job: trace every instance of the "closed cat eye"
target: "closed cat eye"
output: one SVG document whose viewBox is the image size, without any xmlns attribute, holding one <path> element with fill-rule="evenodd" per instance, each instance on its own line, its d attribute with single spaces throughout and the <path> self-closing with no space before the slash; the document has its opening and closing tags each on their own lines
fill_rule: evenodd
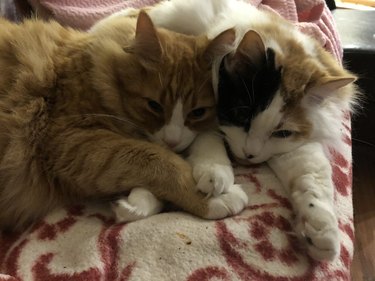
<svg viewBox="0 0 375 281">
<path fill-rule="evenodd" d="M 280 138 L 286 138 L 290 136 L 294 133 L 293 131 L 285 130 L 277 130 L 279 131 L 274 131 L 271 136 L 273 137 Z"/>
<path fill-rule="evenodd" d="M 163 107 L 157 102 L 153 100 L 149 100 L 148 103 L 149 108 L 155 112 L 158 113 L 162 113 L 163 111 Z"/>
<path fill-rule="evenodd" d="M 191 117 L 197 119 L 203 117 L 206 112 L 206 108 L 199 108 L 192 110 L 189 115 Z"/>
</svg>

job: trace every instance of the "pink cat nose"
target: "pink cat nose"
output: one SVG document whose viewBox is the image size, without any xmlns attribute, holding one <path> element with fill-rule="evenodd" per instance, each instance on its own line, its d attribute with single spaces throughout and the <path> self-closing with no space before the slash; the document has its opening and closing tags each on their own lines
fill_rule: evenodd
<svg viewBox="0 0 375 281">
<path fill-rule="evenodd" d="M 165 143 L 168 147 L 172 149 L 176 147 L 179 143 L 178 141 L 172 140 L 164 140 Z"/>
</svg>

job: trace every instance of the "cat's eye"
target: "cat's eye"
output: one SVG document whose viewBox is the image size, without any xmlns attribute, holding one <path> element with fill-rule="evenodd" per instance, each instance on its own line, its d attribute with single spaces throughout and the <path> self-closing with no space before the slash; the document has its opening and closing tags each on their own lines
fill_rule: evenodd
<svg viewBox="0 0 375 281">
<path fill-rule="evenodd" d="M 153 100 L 149 100 L 148 103 L 149 108 L 155 112 L 158 113 L 162 113 L 163 111 L 163 107 L 157 102 Z"/>
<path fill-rule="evenodd" d="M 274 131 L 271 136 L 277 138 L 286 138 L 292 135 L 293 133 L 293 131 L 287 130 L 276 130 L 278 131 Z"/>
<path fill-rule="evenodd" d="M 202 118 L 205 114 L 206 112 L 206 108 L 198 108 L 193 110 L 192 110 L 189 115 L 193 118 L 196 119 Z"/>
</svg>

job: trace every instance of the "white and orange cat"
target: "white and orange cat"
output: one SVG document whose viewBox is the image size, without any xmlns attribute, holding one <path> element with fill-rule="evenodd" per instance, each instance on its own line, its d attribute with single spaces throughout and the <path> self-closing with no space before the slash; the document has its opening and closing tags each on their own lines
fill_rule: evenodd
<svg viewBox="0 0 375 281">
<path fill-rule="evenodd" d="M 230 154 L 238 162 L 246 165 L 267 162 L 289 193 L 296 215 L 296 232 L 306 245 L 309 255 L 318 260 L 334 259 L 340 251 L 338 222 L 333 202 L 334 187 L 329 157 L 326 150 L 328 145 L 333 145 L 340 150 L 341 124 L 344 112 L 351 112 L 358 96 L 353 83 L 357 77 L 347 71 L 313 39 L 301 33 L 290 23 L 274 13 L 260 10 L 247 3 L 237 0 L 176 0 L 163 2 L 147 10 L 156 25 L 179 32 L 197 35 L 206 33 L 210 39 L 228 28 L 236 28 L 236 43 L 232 50 L 215 61 L 213 69 L 213 81 L 217 97 L 218 117 L 224 140 L 228 145 Z M 224 144 L 214 136 L 206 135 L 202 142 L 198 143 L 194 148 L 204 153 L 201 159 L 193 157 L 192 162 L 196 177 L 199 181 L 200 171 L 211 165 L 220 176 L 231 171 L 225 164 L 228 158 L 224 151 Z M 134 16 L 138 12 L 133 9 L 126 9 L 110 17 Z M 232 184 L 233 174 L 227 178 L 226 185 L 214 193 L 219 194 Z M 198 163 L 205 163 L 202 168 Z"/>
<path fill-rule="evenodd" d="M 186 211 L 204 218 L 215 219 L 239 213 L 247 203 L 247 196 L 238 185 L 231 185 L 225 194 L 212 197 L 199 191 L 190 164 L 171 150 L 182 151 L 193 141 L 198 134 L 217 127 L 215 100 L 211 77 L 212 62 L 216 56 L 220 56 L 234 40 L 234 32 L 230 28 L 211 40 L 204 36 L 188 36 L 160 28 L 156 29 L 146 13 L 140 12 L 138 19 L 120 18 L 111 20 L 93 33 L 82 32 L 63 27 L 57 23 L 29 20 L 17 25 L 0 18 L 0 229 L 19 230 L 41 218 L 53 208 L 66 204 L 117 198 L 141 187 L 142 197 L 152 194 L 159 200 L 169 201 Z M 135 190 L 133 198 L 140 194 Z"/>
</svg>

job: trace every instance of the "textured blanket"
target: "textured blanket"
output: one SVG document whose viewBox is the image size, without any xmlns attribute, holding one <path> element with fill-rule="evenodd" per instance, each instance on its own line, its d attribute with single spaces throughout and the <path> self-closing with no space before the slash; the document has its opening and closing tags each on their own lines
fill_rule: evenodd
<svg viewBox="0 0 375 281">
<path fill-rule="evenodd" d="M 278 180 L 266 165 L 248 169 L 236 168 L 237 181 L 243 183 L 250 200 L 249 206 L 238 216 L 217 221 L 203 220 L 181 212 L 164 213 L 139 221 L 126 224 L 115 224 L 107 206 L 73 206 L 55 211 L 31 229 L 18 235 L 0 235 L 0 280 L 46 280 L 50 281 L 85 280 L 126 280 L 155 281 L 166 280 L 175 281 L 234 280 L 295 281 L 350 280 L 350 265 L 353 252 L 353 229 L 351 189 L 351 161 L 350 128 L 343 124 L 345 150 L 343 154 L 331 149 L 333 177 L 336 186 L 335 201 L 341 233 L 341 252 L 339 258 L 332 262 L 317 263 L 308 257 L 296 238 L 292 228 L 293 214 L 287 195 Z"/>
<path fill-rule="evenodd" d="M 295 23 L 302 31 L 316 38 L 324 46 L 341 62 L 342 52 L 341 46 L 332 15 L 325 4 L 324 0 L 246 0 L 254 5 L 273 10 L 277 12 L 287 19 Z M 115 12 L 129 7 L 140 8 L 148 5 L 152 5 L 162 0 L 28 0 L 40 16 L 48 18 L 52 17 L 62 24 L 82 29 L 88 29 L 97 21 Z"/>
<path fill-rule="evenodd" d="M 224 280 L 300 281 L 337 280 L 350 280 L 350 267 L 353 251 L 354 232 L 353 228 L 351 191 L 352 181 L 350 122 L 348 117 L 342 124 L 342 139 L 345 149 L 339 152 L 330 149 L 335 187 L 335 204 L 341 232 L 341 254 L 334 262 L 318 263 L 309 258 L 301 247 L 293 231 L 293 212 L 286 193 L 278 180 L 266 165 L 249 168 L 235 168 L 237 182 L 242 182 L 250 200 L 249 205 L 240 215 L 217 221 L 203 220 L 182 212 L 163 213 L 143 220 L 126 224 L 115 224 L 107 206 L 101 205 L 71 206 L 55 211 L 29 230 L 15 235 L 0 234 L 0 280 L 83 280 L 136 280 L 145 281 L 158 280 L 185 281 Z M 265 8 L 272 8 L 299 25 L 301 29 L 314 36 L 340 60 L 342 52 L 330 13 L 321 1 L 308 1 L 266 0 L 261 3 L 253 0 L 254 5 L 261 5 Z M 41 0 L 38 4 L 48 9 L 60 22 L 87 29 L 95 20 L 127 6 L 137 7 L 158 1 L 84 0 Z"/>
</svg>

